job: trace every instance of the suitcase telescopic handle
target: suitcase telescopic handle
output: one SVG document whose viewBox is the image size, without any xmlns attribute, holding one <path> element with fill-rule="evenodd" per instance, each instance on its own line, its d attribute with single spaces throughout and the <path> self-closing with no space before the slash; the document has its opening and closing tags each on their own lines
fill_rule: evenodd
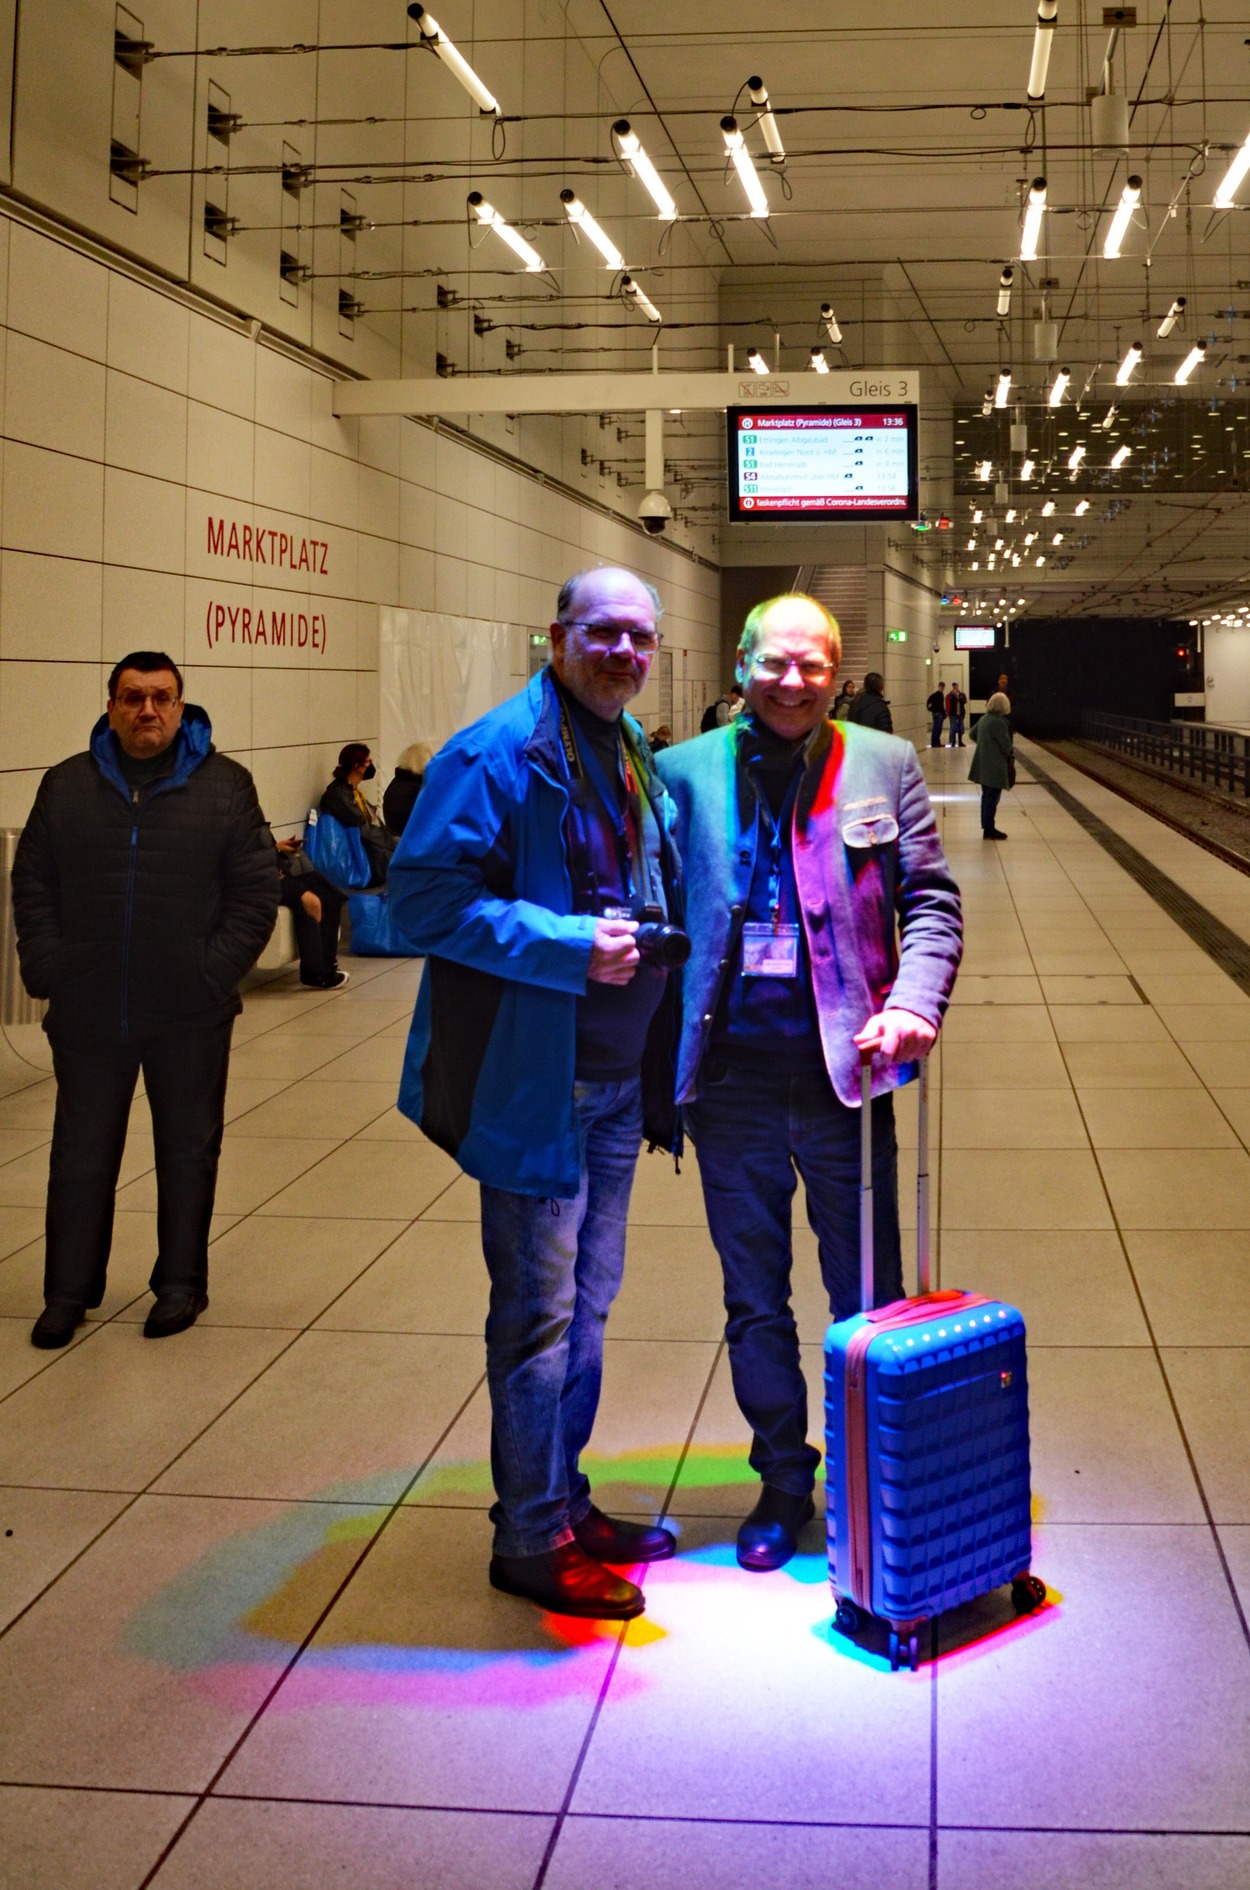
<svg viewBox="0 0 1250 1890">
<path fill-rule="evenodd" d="M 862 1311 L 871 1311 L 875 1304 L 874 1195 L 872 1149 L 872 1051 L 863 1049 L 861 1056 L 860 1297 Z M 920 1061 L 918 1086 L 917 1239 L 918 1294 L 925 1295 L 931 1291 L 931 1238 L 928 1105 L 928 1061 L 926 1057 Z"/>
</svg>

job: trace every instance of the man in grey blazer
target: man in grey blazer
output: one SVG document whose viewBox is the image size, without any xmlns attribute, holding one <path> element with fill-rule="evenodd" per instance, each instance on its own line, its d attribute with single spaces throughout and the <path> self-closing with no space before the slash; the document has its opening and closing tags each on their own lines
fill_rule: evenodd
<svg viewBox="0 0 1250 1890">
<path fill-rule="evenodd" d="M 710 1230 L 723 1266 L 729 1356 L 737 1400 L 754 1433 L 749 1460 L 763 1481 L 759 1501 L 738 1532 L 738 1561 L 754 1571 L 778 1568 L 795 1552 L 798 1530 L 812 1515 L 818 1452 L 807 1443 L 807 1400 L 790 1297 L 792 1199 L 801 1176 L 832 1313 L 841 1318 L 859 1309 L 858 1220 L 860 1053 L 872 1051 L 873 1072 L 876 1304 L 902 1296 L 892 1092 L 936 1041 L 962 953 L 960 895 L 945 861 L 919 763 L 911 743 L 857 723 L 826 720 L 841 656 L 839 628 L 822 604 L 790 593 L 756 607 L 746 621 L 737 658 L 747 709 L 734 723 L 664 751 L 655 764 L 675 803 L 692 953 L 685 975 L 676 1090 L 697 1152 Z"/>
</svg>

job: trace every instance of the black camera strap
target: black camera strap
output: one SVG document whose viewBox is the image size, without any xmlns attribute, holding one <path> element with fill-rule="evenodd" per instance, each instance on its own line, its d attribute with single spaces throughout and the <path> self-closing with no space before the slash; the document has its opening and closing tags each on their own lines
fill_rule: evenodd
<svg viewBox="0 0 1250 1890">
<path fill-rule="evenodd" d="M 643 904 L 653 903 L 650 863 L 643 837 L 643 807 L 634 769 L 618 725 L 616 743 L 619 769 L 618 786 L 624 788 L 624 808 L 619 794 L 614 794 L 598 756 L 589 744 L 579 744 L 565 697 L 559 693 L 561 741 L 572 780 L 581 788 L 588 782 L 601 805 L 615 837 L 622 883 L 631 898 L 636 894 L 640 883 Z"/>
</svg>

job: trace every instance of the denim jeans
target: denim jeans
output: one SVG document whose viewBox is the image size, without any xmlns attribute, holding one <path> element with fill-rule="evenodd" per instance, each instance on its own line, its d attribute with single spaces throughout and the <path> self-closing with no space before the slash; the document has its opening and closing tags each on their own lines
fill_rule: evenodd
<svg viewBox="0 0 1250 1890">
<path fill-rule="evenodd" d="M 933 713 L 932 717 L 930 746 L 937 747 L 941 744 L 941 737 L 944 719 L 944 714 Z"/>
<path fill-rule="evenodd" d="M 731 1067 L 719 1082 L 701 1078 L 699 1100 L 685 1111 L 700 1170 L 709 1227 L 722 1264 L 730 1363 L 736 1399 L 754 1434 L 749 1461 L 766 1484 L 795 1495 L 811 1492 L 820 1456 L 807 1442 L 807 1397 L 791 1300 L 791 1213 L 797 1173 L 804 1182 L 809 1223 L 817 1236 L 819 1263 L 835 1319 L 860 1310 L 859 1252 L 860 1112 L 841 1104 L 824 1072 L 801 1078 Z M 903 1296 L 892 1094 L 873 1103 L 875 1304 Z"/>
<path fill-rule="evenodd" d="M 949 728 L 951 746 L 963 742 L 965 730 L 965 716 L 951 716 Z"/>
<path fill-rule="evenodd" d="M 1000 788 L 983 786 L 981 792 L 981 822 L 983 834 L 988 834 L 995 830 L 997 812 L 1002 792 Z"/>
<path fill-rule="evenodd" d="M 622 1278 L 628 1205 L 641 1141 L 641 1085 L 637 1077 L 621 1082 L 575 1083 L 574 1098 L 584 1146 L 579 1192 L 571 1199 L 540 1199 L 481 1185 L 482 1244 L 492 1287 L 486 1330 L 487 1372 L 492 1408 L 491 1462 L 497 1500 L 491 1511 L 497 1555 L 538 1555 L 571 1540 L 572 1528 L 590 1509 L 590 1486 L 578 1462 L 591 1434 L 600 1394 L 604 1325 Z"/>
</svg>

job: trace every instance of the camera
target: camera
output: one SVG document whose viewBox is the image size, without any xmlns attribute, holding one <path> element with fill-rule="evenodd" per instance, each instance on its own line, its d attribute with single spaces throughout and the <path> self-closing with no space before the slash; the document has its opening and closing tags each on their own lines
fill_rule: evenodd
<svg viewBox="0 0 1250 1890">
<path fill-rule="evenodd" d="M 647 492 L 638 505 L 638 516 L 644 528 L 649 534 L 656 535 L 663 533 L 667 524 L 672 517 L 672 507 L 662 491 L 653 490 Z"/>
<path fill-rule="evenodd" d="M 685 965 L 691 954 L 691 941 L 684 931 L 665 920 L 662 910 L 656 905 L 644 905 L 638 914 L 638 927 L 634 942 L 642 959 L 668 970 L 676 969 Z"/>
</svg>

